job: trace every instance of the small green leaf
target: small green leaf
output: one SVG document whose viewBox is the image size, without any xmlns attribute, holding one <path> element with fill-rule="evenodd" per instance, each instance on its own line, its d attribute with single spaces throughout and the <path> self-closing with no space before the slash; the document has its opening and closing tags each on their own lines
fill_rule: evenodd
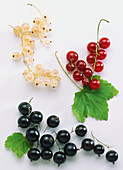
<svg viewBox="0 0 123 170">
<path fill-rule="evenodd" d="M 119 91 L 113 86 L 105 80 L 99 78 L 101 77 L 96 75 L 92 78 L 97 78 L 100 82 L 100 88 L 96 90 L 94 90 L 90 89 L 89 85 L 84 87 L 80 92 L 75 93 L 74 104 L 72 105 L 72 109 L 73 113 L 77 118 L 79 121 L 84 122 L 87 117 L 90 116 L 97 119 L 102 120 L 108 120 L 108 105 L 107 101 L 109 100 L 118 94 Z"/>
<path fill-rule="evenodd" d="M 25 154 L 28 152 L 29 148 L 32 148 L 32 143 L 27 140 L 23 135 L 22 133 L 14 133 L 10 136 L 8 136 L 6 141 L 5 142 L 5 146 L 7 149 L 11 149 L 13 153 L 14 152 L 17 156 L 19 158 L 20 158 Z"/>
</svg>

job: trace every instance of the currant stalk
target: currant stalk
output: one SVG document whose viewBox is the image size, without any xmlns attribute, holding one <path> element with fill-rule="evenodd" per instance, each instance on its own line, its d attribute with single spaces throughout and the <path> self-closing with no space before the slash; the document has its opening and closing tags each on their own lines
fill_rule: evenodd
<svg viewBox="0 0 123 170">
<path fill-rule="evenodd" d="M 29 4 L 31 3 L 27 4 L 28 5 L 32 6 L 37 9 L 41 16 L 42 16 L 42 14 L 38 7 L 37 7 L 33 4 Z"/>
</svg>

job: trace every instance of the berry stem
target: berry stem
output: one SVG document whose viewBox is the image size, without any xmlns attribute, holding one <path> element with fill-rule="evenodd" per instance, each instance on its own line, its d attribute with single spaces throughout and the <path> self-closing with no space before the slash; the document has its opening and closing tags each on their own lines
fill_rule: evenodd
<svg viewBox="0 0 123 170">
<path fill-rule="evenodd" d="M 29 3 L 30 4 L 26 4 L 32 6 L 37 9 L 41 16 L 42 16 L 42 14 L 40 10 L 38 9 L 39 8 L 34 5 Z"/>
<path fill-rule="evenodd" d="M 93 68 L 93 72 L 92 76 L 94 74 L 96 62 L 97 60 L 98 51 L 97 53 L 99 41 L 99 31 L 101 22 L 104 21 L 108 23 L 109 23 L 109 21 L 105 19 L 101 19 L 98 24 L 97 31 L 97 38 L 96 51 L 95 50 L 96 54 Z M 91 78 L 92 80 L 92 77 Z"/>
<path fill-rule="evenodd" d="M 56 50 L 55 55 L 57 60 L 62 69 L 66 75 L 76 86 L 78 88 L 81 90 L 83 89 L 79 87 L 69 76 L 63 67 L 59 59 L 58 60 L 57 52 Z"/>
<path fill-rule="evenodd" d="M 63 149 L 60 147 L 58 142 L 56 138 L 55 140 L 56 144 L 58 147 L 59 151 Z"/>
</svg>

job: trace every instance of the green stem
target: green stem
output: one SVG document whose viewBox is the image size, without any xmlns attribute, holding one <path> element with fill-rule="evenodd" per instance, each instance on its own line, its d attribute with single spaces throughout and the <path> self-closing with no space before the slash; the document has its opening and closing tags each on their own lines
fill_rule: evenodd
<svg viewBox="0 0 123 170">
<path fill-rule="evenodd" d="M 96 63 L 98 54 L 97 49 L 98 51 L 99 38 L 99 31 L 101 22 L 104 21 L 108 23 L 109 23 L 109 21 L 105 19 L 101 19 L 98 24 L 97 31 L 97 38 L 96 51 L 95 50 L 96 54 L 93 68 L 93 73 L 94 75 L 95 67 Z"/>
<path fill-rule="evenodd" d="M 83 89 L 81 88 L 72 80 L 63 67 L 57 56 L 57 52 L 56 50 L 55 55 L 57 60 L 62 69 L 66 75 L 76 86 L 78 88 L 81 90 Z"/>
<path fill-rule="evenodd" d="M 32 6 L 36 8 L 42 17 L 42 15 L 41 11 L 37 8 L 39 7 L 34 6 L 36 5 L 30 4 L 26 4 Z"/>
</svg>

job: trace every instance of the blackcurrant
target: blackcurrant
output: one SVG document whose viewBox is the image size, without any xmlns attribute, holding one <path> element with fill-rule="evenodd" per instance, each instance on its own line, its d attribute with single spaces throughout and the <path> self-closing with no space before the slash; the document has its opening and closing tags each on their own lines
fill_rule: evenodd
<svg viewBox="0 0 123 170">
<path fill-rule="evenodd" d="M 87 134 L 87 130 L 86 126 L 82 125 L 78 125 L 75 130 L 75 132 L 77 135 L 82 137 L 85 136 L 86 132 Z"/>
<path fill-rule="evenodd" d="M 91 151 L 94 147 L 94 141 L 93 140 L 89 138 L 85 138 L 82 142 L 82 146 L 81 144 L 82 149 L 84 149 L 86 151 Z"/>
<path fill-rule="evenodd" d="M 57 140 L 61 143 L 66 143 L 70 140 L 70 136 L 71 137 L 69 132 L 65 130 L 60 130 L 57 134 Z"/>
<path fill-rule="evenodd" d="M 111 150 L 107 152 L 106 155 L 106 159 L 110 162 L 115 163 L 113 162 L 117 161 L 118 157 L 118 153 L 116 151 L 112 150 Z"/>
<path fill-rule="evenodd" d="M 39 159 L 40 157 L 40 150 L 39 150 L 36 148 L 31 148 L 28 152 L 28 157 L 31 161 L 35 161 Z"/>
<path fill-rule="evenodd" d="M 18 126 L 22 128 L 27 128 L 30 124 L 30 119 L 25 116 L 21 116 L 18 120 Z"/>
<path fill-rule="evenodd" d="M 103 145 L 99 144 L 97 144 L 96 146 L 95 144 L 93 151 L 94 149 L 94 153 L 100 155 L 104 153 L 105 149 Z"/>
<path fill-rule="evenodd" d="M 55 153 L 53 157 L 54 162 L 57 163 L 60 167 L 60 164 L 64 163 L 66 160 L 66 156 L 63 152 L 59 151 Z"/>
<path fill-rule="evenodd" d="M 26 132 L 26 137 L 29 141 L 34 142 L 38 141 L 40 135 L 38 130 L 34 128 L 29 128 Z"/>
<path fill-rule="evenodd" d="M 52 158 L 53 154 L 51 150 L 49 149 L 43 149 L 41 153 L 41 155 L 42 159 L 46 160 L 50 160 Z"/>
<path fill-rule="evenodd" d="M 52 128 L 54 128 L 58 126 L 60 122 L 59 117 L 54 115 L 53 115 L 49 117 L 48 117 L 47 121 L 47 125 Z"/>
<path fill-rule="evenodd" d="M 64 153 L 68 156 L 75 156 L 77 152 L 77 148 L 75 144 L 73 143 L 67 143 L 64 147 Z"/>
<path fill-rule="evenodd" d="M 40 140 L 40 143 L 43 148 L 49 148 L 53 146 L 54 144 L 54 140 L 53 136 L 49 134 L 46 134 L 42 136 Z"/>
<path fill-rule="evenodd" d="M 19 104 L 18 109 L 21 114 L 26 115 L 30 114 L 32 110 L 32 106 L 28 103 L 27 102 L 23 102 Z"/>
<path fill-rule="evenodd" d="M 31 113 L 30 118 L 31 122 L 36 123 L 37 123 L 37 124 L 41 122 L 43 118 L 43 114 L 42 113 L 38 111 L 35 111 Z"/>
</svg>

